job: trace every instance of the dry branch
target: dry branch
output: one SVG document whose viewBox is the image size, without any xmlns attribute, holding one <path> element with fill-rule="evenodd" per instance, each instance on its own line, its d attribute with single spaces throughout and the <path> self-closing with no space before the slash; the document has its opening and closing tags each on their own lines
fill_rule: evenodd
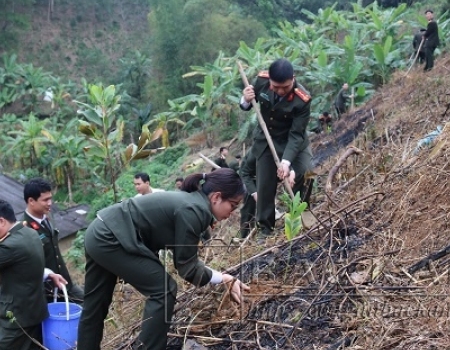
<svg viewBox="0 0 450 350">
<path fill-rule="evenodd" d="M 339 159 L 330 171 L 330 172 L 327 179 L 326 186 L 326 192 L 330 193 L 332 189 L 332 182 L 335 176 L 339 169 L 344 163 L 350 155 L 355 154 L 359 155 L 363 153 L 363 151 L 354 146 L 350 146 L 346 151 Z"/>
<path fill-rule="evenodd" d="M 438 260 L 439 259 L 449 254 L 450 254 L 450 245 L 437 252 L 433 253 L 422 259 L 418 262 L 412 266 L 408 268 L 408 272 L 411 274 L 426 266 L 432 261 Z"/>
</svg>

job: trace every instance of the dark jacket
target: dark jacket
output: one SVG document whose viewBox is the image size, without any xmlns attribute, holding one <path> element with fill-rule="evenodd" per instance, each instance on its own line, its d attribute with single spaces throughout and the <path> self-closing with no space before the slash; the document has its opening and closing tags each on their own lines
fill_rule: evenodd
<svg viewBox="0 0 450 350">
<path fill-rule="evenodd" d="M 335 106 L 341 110 L 345 110 L 346 108 L 346 104 L 349 99 L 349 96 L 346 89 L 342 88 L 339 92 L 335 100 Z"/>
<path fill-rule="evenodd" d="M 28 226 L 36 231 L 44 249 L 45 261 L 45 267 L 49 268 L 54 272 L 61 275 L 66 279 L 68 283 L 67 288 L 68 292 L 72 288 L 73 284 L 69 274 L 69 272 L 63 259 L 59 246 L 59 231 L 55 227 L 50 217 L 49 219 L 51 223 L 53 230 L 49 230 L 37 222 L 32 218 L 25 212 L 23 218 L 27 223 Z"/>
<path fill-rule="evenodd" d="M 44 254 L 40 240 L 35 231 L 19 223 L 10 230 L 10 235 L 0 242 L 0 327 L 5 328 L 10 328 L 31 327 L 39 324 L 48 316 L 47 303 L 45 299 L 44 292 L 43 276 L 44 270 Z M 18 322 L 12 322 L 6 315 L 9 310 Z"/>
<path fill-rule="evenodd" d="M 174 265 L 180 276 L 189 282 L 197 286 L 203 286 L 211 280 L 212 272 L 198 258 L 198 245 L 201 234 L 211 226 L 214 220 L 207 196 L 200 191 L 191 193 L 183 192 L 172 192 L 168 191 L 145 196 L 135 197 L 113 205 L 98 212 L 98 215 L 126 251 L 132 254 L 148 256 L 154 256 L 148 252 L 153 251 L 156 255 L 159 250 L 168 248 L 173 250 Z"/>
<path fill-rule="evenodd" d="M 270 88 L 269 76 L 266 71 L 260 73 L 253 83 L 256 99 L 259 103 L 261 113 L 280 159 L 285 159 L 292 162 L 299 153 L 308 147 L 309 141 L 306 131 L 310 117 L 310 106 L 311 98 L 308 92 L 298 83 L 294 81 L 294 90 L 277 103 L 275 103 L 275 94 Z M 268 146 L 263 130 L 258 124 L 253 133 L 254 141 L 252 149 L 257 159 L 259 158 Z M 250 110 L 253 106 L 250 104 L 248 108 L 240 107 L 245 110 Z"/>
<path fill-rule="evenodd" d="M 239 174 L 240 166 L 239 161 L 236 157 L 236 159 L 232 160 L 229 165 L 229 168 L 233 170 L 237 173 Z"/>
<path fill-rule="evenodd" d="M 219 157 L 215 159 L 214 162 L 216 164 L 222 168 L 227 168 L 229 167 L 226 161 L 227 160 L 221 157 Z M 212 168 L 212 172 L 213 171 L 217 168 Z"/>
<path fill-rule="evenodd" d="M 414 35 L 413 42 L 413 49 L 417 51 L 419 47 L 422 40 L 424 34 L 426 30 L 424 29 L 422 29 Z M 424 52 L 425 48 L 424 44 L 423 43 L 420 49 L 420 52 Z"/>
<path fill-rule="evenodd" d="M 436 48 L 439 44 L 438 27 L 436 22 L 434 21 L 433 21 L 428 22 L 426 33 L 425 31 L 424 35 L 425 39 L 425 43 L 424 44 L 426 48 Z"/>
<path fill-rule="evenodd" d="M 251 194 L 257 192 L 256 185 L 256 160 L 251 150 L 250 149 L 242 161 L 240 171 L 240 175 L 246 187 L 248 193 Z"/>
</svg>

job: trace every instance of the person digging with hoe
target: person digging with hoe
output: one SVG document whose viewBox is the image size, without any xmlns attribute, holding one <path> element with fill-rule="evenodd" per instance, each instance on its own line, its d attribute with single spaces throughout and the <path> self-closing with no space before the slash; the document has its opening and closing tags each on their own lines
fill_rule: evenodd
<svg viewBox="0 0 450 350">
<path fill-rule="evenodd" d="M 239 108 L 248 111 L 253 107 L 252 103 L 259 103 L 260 113 L 263 120 L 254 131 L 254 141 L 251 150 L 256 160 L 256 176 L 257 198 L 256 207 L 257 223 L 259 230 L 257 239 L 261 240 L 273 235 L 275 223 L 275 199 L 278 181 L 288 179 L 291 169 L 295 171 L 296 176 L 294 186 L 292 190 L 293 194 L 300 191 L 302 200 L 309 203 L 310 185 L 305 185 L 304 174 L 312 169 L 312 155 L 307 134 L 307 128 L 310 117 L 310 111 L 311 97 L 304 87 L 296 80 L 292 64 L 286 59 L 282 58 L 274 61 L 270 66 L 268 71 L 261 71 L 252 84 L 244 87 Z M 267 137 L 265 131 L 269 132 Z M 278 159 L 282 160 L 277 164 Z M 263 125 L 267 127 L 266 131 Z"/>
</svg>

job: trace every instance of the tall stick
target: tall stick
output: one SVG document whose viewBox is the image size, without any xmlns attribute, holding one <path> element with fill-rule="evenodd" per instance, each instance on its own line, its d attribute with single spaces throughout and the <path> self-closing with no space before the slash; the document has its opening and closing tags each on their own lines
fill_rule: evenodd
<svg viewBox="0 0 450 350">
<path fill-rule="evenodd" d="M 354 87 L 352 87 L 351 98 L 351 112 L 353 112 L 354 108 Z"/>
<path fill-rule="evenodd" d="M 201 153 L 199 153 L 199 156 L 205 161 L 209 164 L 216 169 L 220 169 L 221 167 L 207 157 L 205 156 Z"/>
<path fill-rule="evenodd" d="M 263 118 L 258 105 L 255 99 L 252 99 L 251 103 L 257 115 L 258 120 L 261 127 L 263 131 L 270 149 L 275 162 L 277 169 L 280 165 L 280 161 L 275 149 L 272 139 L 269 133 L 265 122 Z M 246 88 L 249 84 L 248 80 L 240 62 L 238 61 L 237 63 L 242 80 L 244 84 Z M 286 189 L 292 199 L 294 198 L 294 194 L 288 180 L 288 178 L 284 178 L 283 182 Z"/>
<path fill-rule="evenodd" d="M 416 54 L 413 61 L 406 74 L 405 73 L 405 78 L 408 75 L 411 69 L 414 65 L 420 52 L 420 50 L 424 42 L 424 38 L 423 36 L 419 46 Z"/>
</svg>

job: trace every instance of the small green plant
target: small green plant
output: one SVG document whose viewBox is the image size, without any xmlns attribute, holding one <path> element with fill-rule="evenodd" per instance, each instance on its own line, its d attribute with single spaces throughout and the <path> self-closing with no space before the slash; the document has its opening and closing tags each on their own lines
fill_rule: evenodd
<svg viewBox="0 0 450 350">
<path fill-rule="evenodd" d="M 83 230 L 78 232 L 75 239 L 72 244 L 71 248 L 68 251 L 65 257 L 67 261 L 71 262 L 79 271 L 83 271 L 84 269 L 85 263 L 84 240 L 85 235 L 85 231 Z"/>
<path fill-rule="evenodd" d="M 307 206 L 307 202 L 301 202 L 300 196 L 300 192 L 297 192 L 292 200 L 288 204 L 289 209 L 285 216 L 285 232 L 286 238 L 290 241 L 301 231 L 302 227 L 302 213 L 306 210 Z"/>
<path fill-rule="evenodd" d="M 285 215 L 285 235 L 290 243 L 287 264 L 285 271 L 284 279 L 285 281 L 288 275 L 288 270 L 292 253 L 292 240 L 301 230 L 303 226 L 302 221 L 302 213 L 306 210 L 307 206 L 307 202 L 301 202 L 300 196 L 300 192 L 297 192 L 292 200 L 289 199 L 288 204 L 288 211 Z"/>
</svg>

